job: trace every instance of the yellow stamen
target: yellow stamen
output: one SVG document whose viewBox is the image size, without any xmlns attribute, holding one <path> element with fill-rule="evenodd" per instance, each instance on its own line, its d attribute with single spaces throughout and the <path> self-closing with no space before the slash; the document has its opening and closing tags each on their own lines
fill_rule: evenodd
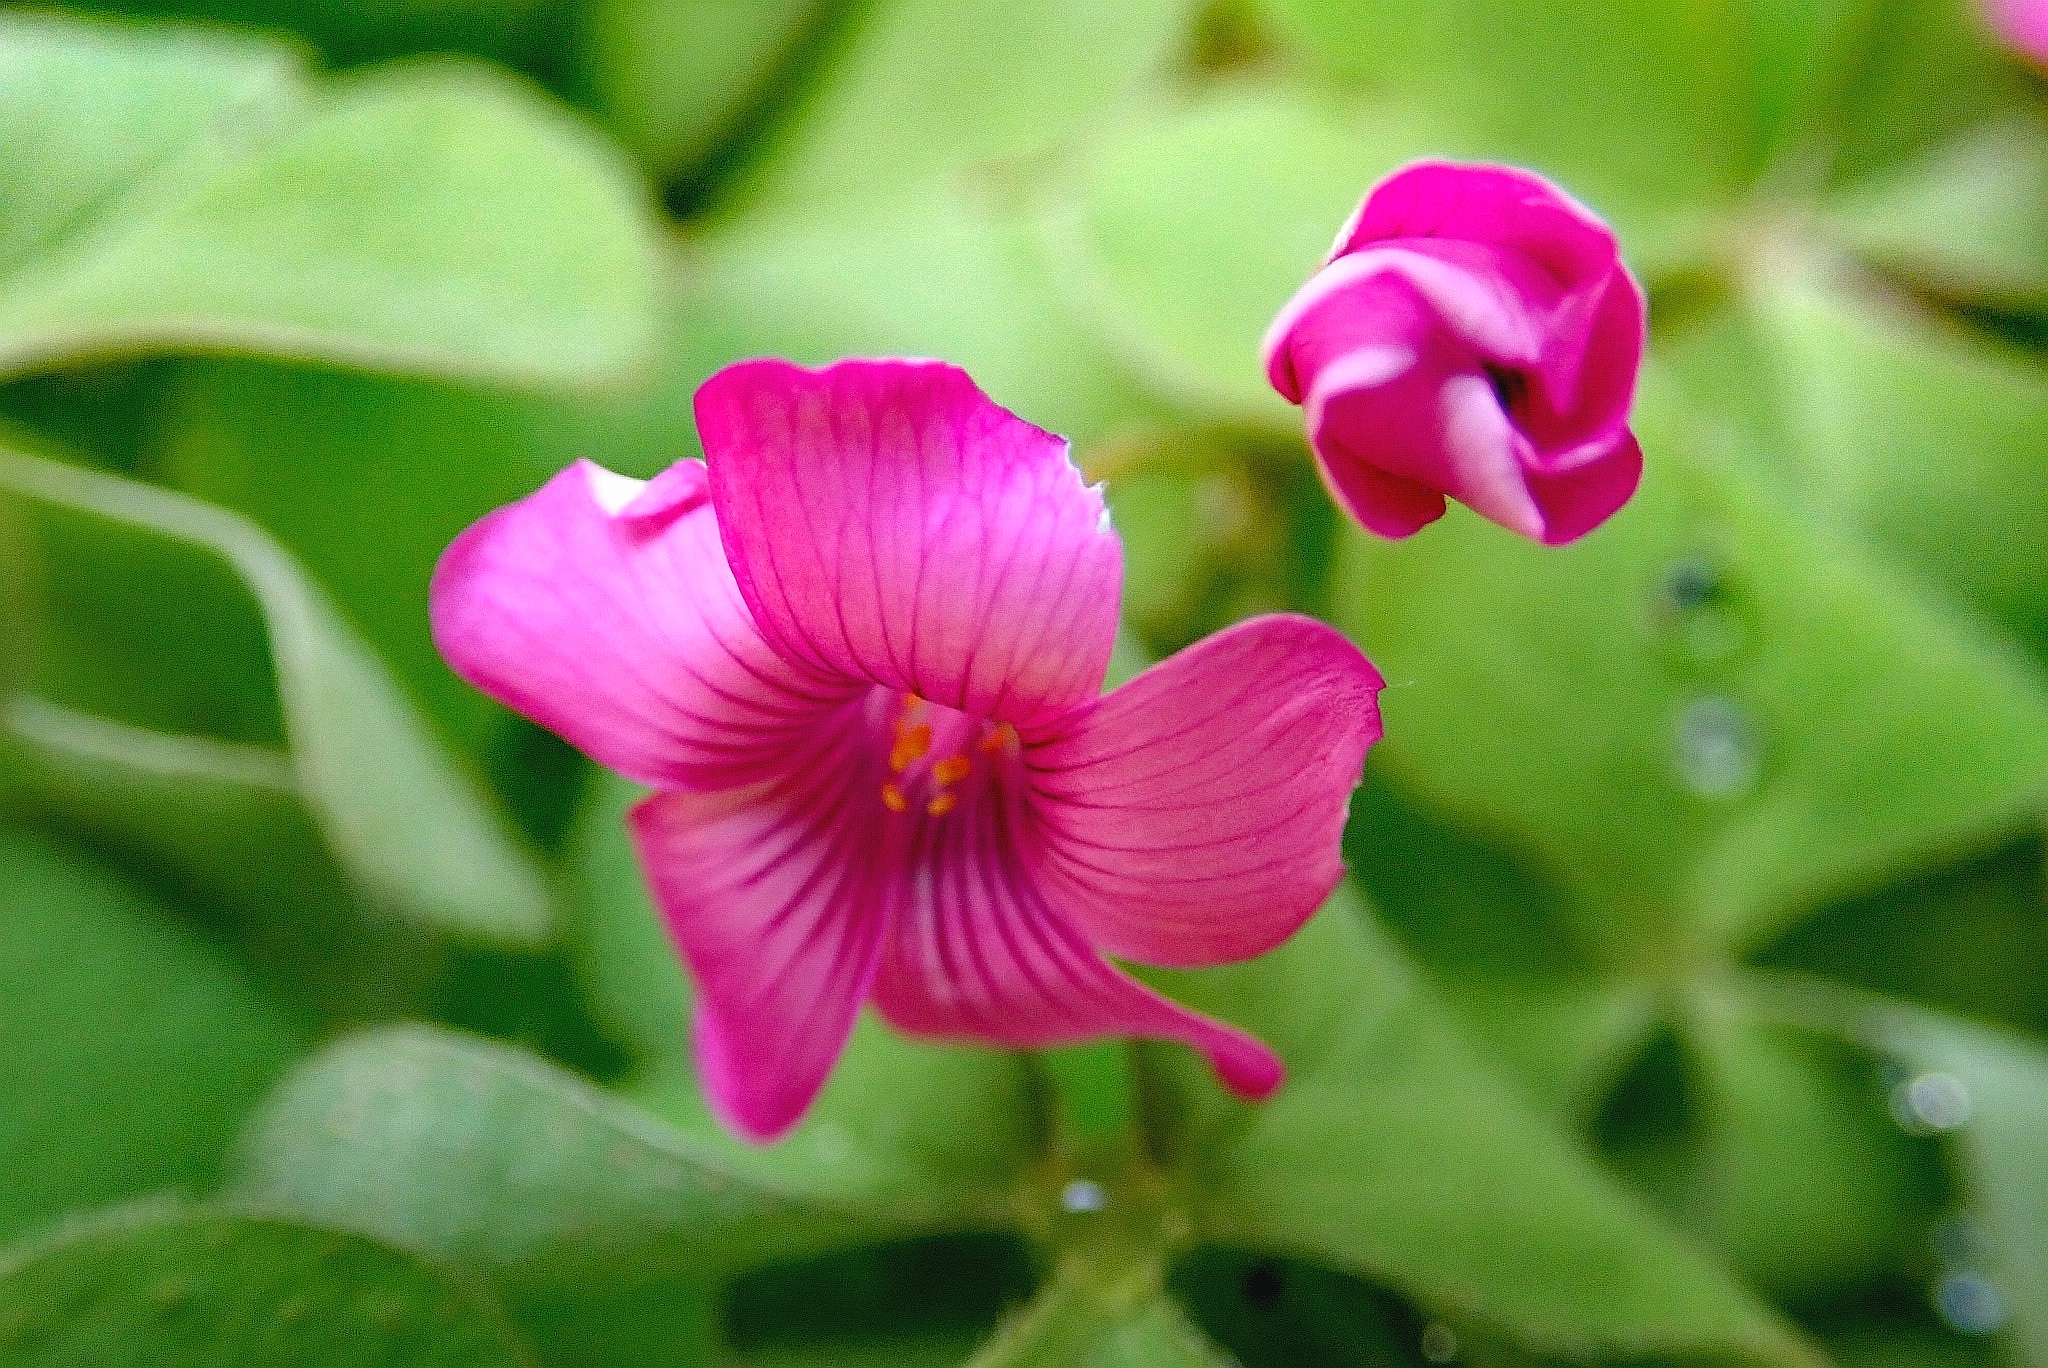
<svg viewBox="0 0 2048 1368">
<path fill-rule="evenodd" d="M 896 783 L 888 782 L 882 786 L 881 795 L 884 805 L 892 812 L 901 813 L 907 810 L 907 799 L 902 789 Z"/>
<path fill-rule="evenodd" d="M 942 788 L 949 786 L 965 778 L 971 771 L 973 762 L 964 755 L 955 754 L 937 763 L 931 771 L 934 782 Z"/>
<path fill-rule="evenodd" d="M 927 813 L 933 817 L 941 817 L 952 811 L 957 805 L 958 799 L 956 793 L 944 792 L 931 799 L 926 806 Z"/>
<path fill-rule="evenodd" d="M 933 729 L 927 724 L 909 725 L 899 722 L 896 727 L 889 762 L 892 771 L 901 774 L 913 763 L 924 756 L 929 748 Z"/>
</svg>

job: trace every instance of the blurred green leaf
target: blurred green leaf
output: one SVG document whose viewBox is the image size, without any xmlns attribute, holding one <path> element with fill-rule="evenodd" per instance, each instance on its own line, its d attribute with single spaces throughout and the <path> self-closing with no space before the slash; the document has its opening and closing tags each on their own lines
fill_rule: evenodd
<svg viewBox="0 0 2048 1368">
<path fill-rule="evenodd" d="M 968 368 L 993 398 L 1033 422 L 1086 446 L 1155 411 L 1091 329 L 1064 308 L 1030 212 L 963 188 L 934 187 L 911 205 L 865 205 L 795 220 L 756 215 L 697 240 L 686 257 L 685 312 L 697 329 L 694 340 L 703 376 L 734 358 L 770 353 L 817 365 L 844 355 L 922 355 L 948 358 Z"/>
<path fill-rule="evenodd" d="M 304 98 L 306 77 L 301 54 L 285 44 L 214 29 L 141 30 L 113 25 L 90 25 L 19 12 L 0 16 L 0 206 L 0 271 L 10 275 L 97 219 L 128 190 L 181 158 L 225 147 L 234 137 L 273 122 Z"/>
<path fill-rule="evenodd" d="M 1673 4 L 1660 0 L 1614 0 L 1593 6 L 1576 0 L 1443 0 L 1422 6 L 1397 0 L 1266 0 L 1271 9 L 1335 74 L 1457 120 L 1466 154 L 1531 165 L 1610 215 L 1636 223 L 1653 222 L 1660 211 L 1691 212 L 1732 199 L 1758 169 L 1765 140 L 1756 34 L 1743 0 Z"/>
<path fill-rule="evenodd" d="M 1637 977 L 1613 974 L 1559 888 L 1470 831 L 1455 829 L 1420 812 L 1393 790 L 1377 763 L 1368 763 L 1364 784 L 1355 798 L 1344 853 L 1376 913 L 1424 968 L 1475 1039 L 1511 1069 L 1536 1102 L 1559 1119 L 1585 1120 L 1651 1035 L 1664 1006 L 1661 985 Z"/>
<path fill-rule="evenodd" d="M 210 1184 L 241 1115 L 301 1047 L 301 1026 L 256 991 L 218 951 L 172 921 L 167 911 L 95 864 L 16 829 L 0 827 L 0 1036 L 0 1170 L 0 1237 L 16 1235 L 75 1206 L 113 1201 L 164 1187 Z M 0 1337 L 0 1360 L 16 1362 Z"/>
<path fill-rule="evenodd" d="M 656 261 L 650 224 L 631 176 L 605 146 L 530 92 L 480 67 L 416 64 L 349 79 L 310 100 L 290 101 L 283 56 L 259 66 L 243 46 L 216 47 L 164 30 L 12 18 L 0 22 L 0 73 L 20 69 L 28 92 L 77 81 L 101 93 L 89 106 L 11 101 L 4 116 L 26 152 L 10 153 L 8 177 L 20 184 L 0 222 L 0 373 L 154 349 L 238 351 L 544 384 L 592 384 L 644 367 L 653 346 Z M 14 202 L 41 203 L 54 203 L 16 225 Z"/>
<path fill-rule="evenodd" d="M 453 537 L 492 508 L 525 496 L 575 459 L 585 457 L 640 478 L 691 451 L 689 397 L 697 378 L 692 358 L 673 349 L 655 383 L 611 398 L 575 400 L 489 392 L 439 383 L 243 361 L 194 361 L 183 366 L 161 424 L 152 464 L 178 487 L 245 514 L 273 533 L 319 578 L 447 735 L 474 751 L 502 723 L 503 712 L 445 666 L 431 638 L 427 594 L 434 564 Z"/>
<path fill-rule="evenodd" d="M 0 707 L 0 752 L 13 768 L 12 781 L 39 815 L 85 833 L 117 856 L 172 875 L 179 889 L 234 924 L 237 951 L 257 969 L 289 983 L 298 1000 L 342 1020 L 386 1013 L 414 1003 L 439 962 L 412 927 L 366 916 L 310 814 L 288 755 L 274 749 L 144 728 L 67 708 L 23 692 Z"/>
<path fill-rule="evenodd" d="M 1889 311 L 1842 292 L 1790 282 L 1763 300 L 1764 320 L 1793 403 L 1789 411 L 1808 462 L 1813 498 L 1917 570 L 2042 647 L 2048 647 L 2048 577 L 2041 572 L 2041 530 L 2048 515 L 2048 462 L 2042 459 L 2043 432 L 2048 432 L 2048 367 L 2038 358 L 1903 311 Z"/>
<path fill-rule="evenodd" d="M 544 45 L 554 37 L 555 6 L 548 0 L 70 0 L 65 8 L 103 14 L 202 20 L 267 30 L 288 29 L 314 44 L 334 64 L 347 64 L 417 52 L 468 52 L 522 65 L 546 65 Z"/>
<path fill-rule="evenodd" d="M 2048 311 L 2048 125 L 2039 116 L 2011 118 L 1973 128 L 1928 158 L 1837 196 L 1828 219 L 1831 230 L 1868 260 L 1905 279 L 1955 299 L 2009 309 Z"/>
<path fill-rule="evenodd" d="M 1861 44 L 1830 161 L 1835 181 L 1845 184 L 1919 157 L 1966 126 L 2025 102 L 2026 82 L 2020 62 L 1993 39 L 1983 19 L 1983 7 L 1972 0 L 1872 0 L 1861 26 Z"/>
<path fill-rule="evenodd" d="M 820 56 L 809 87 L 785 114 L 755 162 L 733 188 L 735 201 L 792 206 L 851 199 L 895 200 L 948 173 L 1016 167 L 1083 133 L 1093 119 L 1165 66 L 1189 14 L 1188 0 L 1130 0 L 1110 7 L 1084 0 L 1044 0 L 1024 5 L 995 0 L 878 0 L 849 8 Z"/>
<path fill-rule="evenodd" d="M 1924 1073 L 1907 1083 L 1908 1105 L 1933 1129 L 1954 1128 L 1974 1215 L 1984 1225 L 1986 1268 L 2011 1313 L 2010 1346 L 2018 1360 L 2032 1368 L 2048 1363 L 2048 1049 L 2037 1039 L 1926 1012 L 1879 1007 L 1872 1023 L 1877 1040 Z M 1919 1101 L 1916 1087 L 1933 1089 L 1939 1108 Z"/>
<path fill-rule="evenodd" d="M 1834 1287 L 1869 1285 L 1896 1266 L 1932 1213 L 1914 1146 L 1887 1117 L 1873 1068 L 1832 1041 L 1754 1020 L 1735 1001 L 1712 1003 L 1685 1022 L 1685 1044 L 1700 1076 L 1703 1145 L 1686 1176 L 1688 1214 L 1746 1275 L 1782 1296 L 1810 1301 Z"/>
<path fill-rule="evenodd" d="M 271 1218 L 152 1204 L 98 1216 L 0 1256 L 0 1355 L 13 1368 L 350 1368 L 531 1368 L 533 1361 L 497 1305 L 448 1273 L 360 1237 Z"/>
<path fill-rule="evenodd" d="M 1050 230 L 1060 286 L 1126 361 L 1170 397 L 1211 414 L 1294 431 L 1300 420 L 1265 382 L 1259 344 L 1274 314 L 1321 263 L 1342 223 L 1375 180 L 1430 145 L 1418 121 L 1353 109 L 1277 87 L 1226 87 L 1183 104 L 1160 104 L 1135 111 L 1104 133 L 1083 166 L 1074 198 Z"/>
<path fill-rule="evenodd" d="M 530 1054 L 492 1041 L 425 1026 L 370 1031 L 340 1041 L 290 1076 L 249 1121 L 235 1193 L 263 1206 L 361 1230 L 409 1248 L 491 1272 L 517 1289 L 625 1278 L 662 1269 L 722 1270 L 797 1255 L 892 1227 L 890 1212 L 856 1212 L 744 1174 L 712 1146 Z"/>
<path fill-rule="evenodd" d="M 148 561 L 131 559 L 126 548 L 164 542 L 217 563 L 261 611 L 288 750 L 271 754 L 190 744 L 180 736 L 122 751 L 89 727 L 42 733 L 44 763 L 66 770 L 73 755 L 86 772 L 69 781 L 74 792 L 89 785 L 107 802 L 113 824 L 133 832 L 139 819 L 120 810 L 124 798 L 145 803 L 159 797 L 165 768 L 197 770 L 190 812 L 203 823 L 205 805 L 232 801 L 275 809 L 276 789 L 290 778 L 337 861 L 378 905 L 404 912 L 427 926 L 519 944 L 546 936 L 551 914 L 543 876 L 483 794 L 447 757 L 375 658 L 285 551 L 244 518 L 175 493 L 0 448 L 0 499 L 15 499 L 44 529 L 83 528 L 105 554 L 48 565 L 45 575 L 68 595 L 90 594 L 116 605 L 151 586 L 127 578 Z M 128 687 L 147 693 L 154 677 L 155 655 L 145 655 Z M 114 640 L 70 641 L 75 652 L 105 653 Z M 206 606 L 187 602 L 170 613 L 203 620 Z M 203 656 L 194 670 L 202 679 L 210 661 Z M 147 819 L 159 831 L 172 830 L 160 819 Z M 122 767 L 140 772 L 120 781 Z"/>
<path fill-rule="evenodd" d="M 1609 525 L 1570 549 L 1541 549 L 1458 511 L 1413 541 L 1388 545 L 1352 533 L 1339 569 L 1336 614 L 1387 674 L 1388 739 L 1375 761 L 1407 791 L 1538 856 L 1577 897 L 1588 942 L 1653 978 L 1677 981 L 1732 949 L 1759 943 L 1825 898 L 1880 883 L 1917 865 L 1991 844 L 2036 813 L 2048 779 L 2048 690 L 2022 659 L 1920 590 L 1697 451 L 1681 414 L 1659 398 L 1637 414 L 1650 462 L 1641 495 Z"/>
<path fill-rule="evenodd" d="M 828 0 L 768 0 L 764 3 L 734 4 L 727 0 L 593 0 L 580 13 L 575 80 L 613 135 L 663 183 L 695 171 L 717 151 L 722 139 L 734 137 L 750 107 L 777 94 L 769 85 L 804 35 L 831 19 Z"/>
<path fill-rule="evenodd" d="M 1208 434 L 1180 429 L 1109 444 L 1086 455 L 1087 470 L 1103 478 L 1111 514 L 1125 551 L 1124 620 L 1159 652 L 1168 653 L 1252 614 L 1318 602 L 1337 517 L 1313 466 L 1302 459 L 1298 442 L 1256 443 L 1240 433 Z"/>
<path fill-rule="evenodd" d="M 1488 1071 L 1349 892 L 1343 892 L 1279 951 L 1245 965 L 1160 977 L 1182 1001 L 1253 1031 L 1280 1051 L 1292 1074 L 1284 1090 L 1262 1107 L 1227 1100 L 1194 1062 L 1167 1050 L 1150 1054 L 1167 1094 L 1171 1149 L 1202 1237 L 1227 1246 L 1265 1250 L 1325 1264 L 1390 1284 L 1431 1310 L 1488 1325 L 1533 1348 L 1569 1356 L 1716 1355 L 1759 1363 L 1810 1364 L 1817 1361 L 1791 1328 L 1607 1178 Z"/>
<path fill-rule="evenodd" d="M 1141 1279 L 1133 1285 L 1098 1285 L 1085 1273 L 1057 1274 L 1032 1302 L 1000 1327 L 994 1339 L 968 1362 L 968 1368 L 1231 1368 L 1235 1361 L 1203 1336 L 1176 1304 L 1153 1284 Z"/>
</svg>

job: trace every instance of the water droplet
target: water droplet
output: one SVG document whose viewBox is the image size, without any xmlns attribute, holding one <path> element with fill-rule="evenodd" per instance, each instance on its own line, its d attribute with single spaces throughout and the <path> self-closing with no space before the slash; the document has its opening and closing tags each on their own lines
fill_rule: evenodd
<svg viewBox="0 0 2048 1368">
<path fill-rule="evenodd" d="M 1679 773 L 1687 789 L 1700 797 L 1723 799 L 1737 797 L 1752 791 L 1759 778 L 1761 758 L 1754 725 L 1748 713 L 1738 703 L 1724 697 L 1712 696 L 1695 699 L 1684 706 L 1677 721 L 1676 749 Z"/>
<path fill-rule="evenodd" d="M 1952 1131 L 1967 1123 L 1972 1113 L 1972 1100 L 1966 1085 L 1952 1074 L 1935 1071 L 1915 1075 L 1893 1089 L 1891 1096 L 1891 1112 L 1900 1126 L 1911 1134 L 1928 1135 Z"/>
<path fill-rule="evenodd" d="M 1443 1322 L 1431 1321 L 1424 1329 L 1421 1336 L 1420 1351 L 1426 1360 L 1435 1364 L 1449 1363 L 1456 1359 L 1459 1353 L 1459 1342 L 1454 1330 Z"/>
<path fill-rule="evenodd" d="M 1980 1274 L 1968 1271 L 1957 1271 L 1944 1276 L 1937 1286 L 1934 1295 L 1935 1308 L 1943 1321 L 1951 1328 L 1963 1334 L 1982 1335 L 1994 1333 L 2003 1327 L 2008 1317 L 2008 1308 L 2003 1297 L 1995 1286 Z"/>
<path fill-rule="evenodd" d="M 1092 1214 L 1102 1211 L 1108 1204 L 1108 1192 L 1099 1184 L 1087 1179 L 1074 1179 L 1064 1187 L 1060 1196 L 1060 1204 L 1065 1211 L 1075 1214 Z"/>
<path fill-rule="evenodd" d="M 1738 600 L 1726 575 L 1712 557 L 1702 554 L 1683 557 L 1671 564 L 1659 584 L 1655 615 L 1664 629 L 1674 634 L 1679 648 L 1694 661 L 1708 662 L 1726 659 L 1741 647 L 1745 633 Z"/>
</svg>

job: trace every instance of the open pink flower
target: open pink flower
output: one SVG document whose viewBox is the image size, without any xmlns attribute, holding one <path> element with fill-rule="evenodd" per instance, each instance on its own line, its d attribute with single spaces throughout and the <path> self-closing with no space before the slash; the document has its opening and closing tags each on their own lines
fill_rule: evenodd
<svg viewBox="0 0 2048 1368">
<path fill-rule="evenodd" d="M 1995 34 L 2011 49 L 2037 66 L 2048 71 L 2048 0 L 1984 0 L 1984 13 Z"/>
<path fill-rule="evenodd" d="M 640 857 L 668 925 L 699 986 L 694 1045 L 706 1091 L 728 1125 L 757 1140 L 775 1137 L 799 1120 L 832 1068 L 864 1000 L 904 1032 L 1033 1048 L 1116 1034 L 1182 1041 L 1205 1053 L 1229 1087 L 1259 1097 L 1279 1085 L 1280 1062 L 1253 1038 L 1167 1001 L 1112 967 L 1104 953 L 1167 966 L 1207 965 L 1256 956 L 1292 934 L 1340 878 L 1339 838 L 1366 750 L 1379 735 L 1376 671 L 1339 633 L 1306 617 L 1262 617 L 1216 635 L 1102 697 L 1119 608 L 1122 554 L 1098 490 L 1084 486 L 1064 443 L 993 405 L 961 370 L 931 361 L 846 361 L 817 372 L 777 361 L 745 361 L 714 376 L 695 397 L 707 463 L 681 462 L 645 485 L 582 462 L 466 531 L 441 558 L 431 596 L 440 649 L 464 678 L 656 792 L 630 818 Z"/>
<path fill-rule="evenodd" d="M 1326 263 L 1281 311 L 1266 335 L 1264 350 L 1270 383 L 1291 402 L 1304 405 L 1311 444 L 1334 495 L 1367 529 L 1390 538 L 1406 537 L 1444 514 L 1448 494 L 1493 521 L 1549 545 L 1570 542 L 1598 526 L 1630 499 L 1640 479 L 1643 458 L 1626 424 L 1644 343 L 1645 300 L 1620 260 L 1616 238 L 1596 216 L 1535 175 L 1515 169 L 1430 162 L 1408 166 L 1377 186 L 1342 230 Z"/>
</svg>

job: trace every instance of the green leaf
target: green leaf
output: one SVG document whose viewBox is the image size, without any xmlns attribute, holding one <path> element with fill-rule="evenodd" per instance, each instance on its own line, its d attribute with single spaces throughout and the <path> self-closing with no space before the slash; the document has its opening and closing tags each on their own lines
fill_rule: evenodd
<svg viewBox="0 0 2048 1368">
<path fill-rule="evenodd" d="M 1025 6 L 989 0 L 881 0 L 849 12 L 823 54 L 810 88 L 781 121 L 756 163 L 733 190 L 735 201 L 800 205 L 851 199 L 899 198 L 947 174 L 1025 164 L 1085 130 L 1093 119 L 1165 65 L 1190 9 L 1185 0 L 1133 0 L 1107 7 L 1084 0 L 1046 0 Z"/>
<path fill-rule="evenodd" d="M 300 53 L 288 46 L 220 30 L 131 28 L 76 23 L 41 14 L 0 15 L 0 178 L 0 272 L 10 273 L 92 221 L 138 182 L 239 128 L 264 126 L 303 99 L 306 78 Z"/>
<path fill-rule="evenodd" d="M 2029 96 L 2021 63 L 1991 37 L 1980 7 L 1951 0 L 1873 0 L 1861 28 L 1861 45 L 1831 161 L 1834 180 L 1846 184 L 1918 157 L 1973 124 L 2024 103 Z"/>
<path fill-rule="evenodd" d="M 1265 383 L 1260 340 L 1276 312 L 1321 263 L 1340 226 L 1374 180 L 1428 147 L 1427 132 L 1416 124 L 1278 89 L 1224 87 L 1185 105 L 1160 105 L 1135 112 L 1102 135 L 1082 170 L 1074 198 L 1053 226 L 1051 243 L 1062 287 L 1125 359 L 1170 397 L 1218 416 L 1253 421 L 1292 433 L 1300 419 Z"/>
<path fill-rule="evenodd" d="M 1703 1144 L 1686 1176 L 1688 1216 L 1747 1275 L 1783 1296 L 1813 1298 L 1831 1288 L 1865 1285 L 1897 1266 L 1933 1218 L 1933 1194 L 1914 1144 L 1892 1124 L 1867 1059 L 1849 1056 L 1839 1043 L 1754 1019 L 1736 999 L 1703 1003 L 1684 1025 L 1685 1041 L 1700 1078 Z"/>
<path fill-rule="evenodd" d="M 1933 1077 L 1950 1101 L 1941 1121 L 1953 1123 L 1974 1214 L 1984 1227 L 1986 1269 L 2009 1306 L 2011 1346 L 2018 1360 L 2032 1368 L 2048 1363 L 2048 1049 L 2036 1038 L 1902 1007 L 1878 1006 L 1870 1023 L 1878 1041 L 1922 1071 L 1921 1084 Z"/>
<path fill-rule="evenodd" d="M 369 1031 L 340 1041 L 289 1077 L 252 1118 L 244 1137 L 237 1195 L 264 1206 L 360 1230 L 404 1247 L 492 1272 L 520 1289 L 630 1277 L 655 1269 L 721 1270 L 804 1253 L 893 1226 L 887 1214 L 862 1214 L 744 1174 L 713 1146 L 523 1050 L 435 1028 L 403 1027 Z"/>
<path fill-rule="evenodd" d="M 1866 259 L 1891 272 L 1953 298 L 2006 309 L 2048 311 L 2048 124 L 2038 116 L 2011 118 L 1973 128 L 1926 159 L 1842 194 L 1834 202 L 1827 227 Z"/>
<path fill-rule="evenodd" d="M 1337 577 L 1337 617 L 1398 685 L 1385 698 L 1388 738 L 1375 762 L 1405 790 L 1444 812 L 1533 852 L 1577 897 L 1566 901 L 1605 958 L 1665 980 L 1765 939 L 1824 899 L 1881 883 L 1923 863 L 1989 845 L 2037 812 L 2048 777 L 2048 688 L 2002 643 L 1727 468 L 1701 457 L 1682 415 L 1658 397 L 1637 414 L 1650 463 L 1641 494 L 1605 528 L 1568 549 L 1538 548 L 1458 510 L 1426 535 L 1394 545 L 1351 534 Z"/>
<path fill-rule="evenodd" d="M 0 222 L 0 374 L 152 350 L 238 351 L 539 384 L 588 384 L 616 379 L 644 364 L 653 344 L 656 268 L 651 226 L 631 178 L 602 144 L 528 91 L 477 67 L 423 63 L 350 78 L 308 98 L 292 99 L 285 58 L 257 65 L 244 47 L 203 44 L 169 31 L 10 18 L 0 21 L 0 73 L 22 71 L 25 95 L 65 81 L 96 91 L 91 107 L 15 100 L 9 84 L 0 120 L 27 150 L 11 154 L 5 174 L 19 183 Z M 54 206 L 15 222 L 15 202 L 43 203 L 46 185 Z"/>
<path fill-rule="evenodd" d="M 215 660 L 204 640 L 157 642 L 125 634 L 122 610 L 149 607 L 154 584 L 131 577 L 168 549 L 199 561 L 260 610 L 287 751 L 226 751 L 172 737 L 121 756 L 87 725 L 61 737 L 42 732 L 44 763 L 64 769 L 74 760 L 91 771 L 74 782 L 97 787 L 116 826 L 133 831 L 139 820 L 117 800 L 148 801 L 161 782 L 165 762 L 201 769 L 195 802 L 243 801 L 275 807 L 275 790 L 290 779 L 337 862 L 377 905 L 403 912 L 425 925 L 494 940 L 529 944 L 547 935 L 551 913 L 543 875 L 472 780 L 453 765 L 372 654 L 282 548 L 242 517 L 168 491 L 0 448 L 0 500 L 13 499 L 25 510 L 45 547 L 81 553 L 51 562 L 45 578 L 67 606 L 82 600 L 115 626 L 58 642 L 89 675 L 123 659 L 116 645 L 137 651 L 125 693 L 151 692 L 162 659 L 171 662 L 171 677 L 190 676 L 201 701 Z M 155 630 L 206 620 L 206 600 L 165 607 Z M 94 618 L 66 611 L 56 616 L 72 630 Z M 231 691 L 249 687 L 229 671 Z M 162 730 L 166 719 L 149 718 L 143 724 Z M 140 772 L 119 780 L 121 767 Z"/>
<path fill-rule="evenodd" d="M 969 1361 L 967 1368 L 1232 1368 L 1234 1360 L 1204 1337 L 1177 1305 L 1146 1278 L 1100 1283 L 1087 1271 L 1067 1269 L 1058 1273 L 1032 1302 L 999 1328 L 993 1340 Z"/>
<path fill-rule="evenodd" d="M 0 1187 L 0 1237 L 13 1235 L 76 1206 L 117 1200 L 165 1187 L 209 1184 L 240 1116 L 301 1046 L 301 1026 L 254 989 L 230 963 L 133 888 L 94 864 L 15 829 L 0 827 L 0 1045 L 0 1165 L 9 1177 Z"/>
<path fill-rule="evenodd" d="M 1612 1182 L 1488 1071 L 1348 892 L 1343 892 L 1279 951 L 1240 966 L 1160 977 L 1179 999 L 1257 1033 L 1286 1058 L 1291 1079 L 1271 1102 L 1255 1107 L 1226 1099 L 1193 1062 L 1170 1050 L 1149 1054 L 1178 1118 L 1168 1140 L 1202 1239 L 1322 1263 L 1391 1285 L 1429 1310 L 1496 1329 L 1533 1349 L 1571 1356 L 1700 1355 L 1788 1365 L 1816 1362 L 1793 1330 Z"/>
<path fill-rule="evenodd" d="M 1759 62 L 1746 4 L 1731 0 L 1675 5 L 1658 0 L 1616 0 L 1593 6 L 1570 0 L 1446 0 L 1419 6 L 1396 0 L 1267 0 L 1273 10 L 1336 74 L 1460 119 L 1471 153 L 1533 166 L 1609 213 L 1683 209 L 1729 199 L 1757 171 L 1765 138 L 1755 75 Z"/>
<path fill-rule="evenodd" d="M 738 6 L 724 0 L 599 0 L 583 8 L 577 52 L 576 83 L 595 106 L 607 128 L 663 182 L 694 172 L 718 150 L 721 140 L 734 136 L 752 107 L 771 95 L 770 80 L 781 73 L 794 49 L 826 19 L 824 0 L 774 0 Z"/>
<path fill-rule="evenodd" d="M 2048 513 L 2048 464 L 2040 459 L 2042 431 L 2048 430 L 2048 370 L 2038 357 L 1956 331 L 1929 318 L 1885 310 L 1838 292 L 1792 283 L 1763 300 L 1764 317 L 1789 393 L 1798 397 L 1789 409 L 1807 461 L 1813 497 L 1926 576 L 2042 647 L 2048 647 L 2048 578 L 2041 574 L 2039 529 Z"/>
<path fill-rule="evenodd" d="M 0 1256 L 0 1355 L 13 1368 L 298 1368 L 531 1368 L 533 1361 L 496 1304 L 447 1273 L 363 1238 L 271 1218 L 153 1204 L 102 1215 Z"/>
<path fill-rule="evenodd" d="M 557 40 L 555 19 L 547 0 L 73 0 L 65 9 L 93 13 L 205 20 L 215 25 L 294 32 L 316 46 L 331 66 L 346 66 L 409 53 L 472 53 L 530 69 L 539 62 L 547 44 Z"/>
<path fill-rule="evenodd" d="M 368 915 L 335 864 L 307 808 L 288 756 L 271 748 L 153 730 L 81 712 L 23 692 L 0 707 L 0 748 L 14 784 L 39 813 L 93 838 L 125 859 L 171 873 L 179 887 L 212 910 L 234 911 L 235 950 L 258 969 L 290 983 L 300 1000 L 330 1016 L 355 1018 L 399 1012 L 415 1002 L 439 963 L 414 928 Z"/>
<path fill-rule="evenodd" d="M 446 734 L 475 751 L 503 724 L 504 712 L 446 668 L 431 637 L 427 594 L 435 562 L 454 536 L 493 508 L 525 496 L 580 456 L 643 478 L 689 450 L 689 394 L 701 377 L 695 357 L 671 345 L 660 372 L 649 385 L 603 399 L 544 398 L 413 380 L 235 360 L 189 362 L 182 366 L 161 421 L 153 464 L 167 479 L 193 494 L 248 515 L 280 539 L 326 588 Z"/>
<path fill-rule="evenodd" d="M 685 315 L 696 325 L 702 375 L 738 356 L 775 354 L 817 365 L 850 353 L 943 356 L 966 367 L 995 399 L 1031 421 L 1085 445 L 1111 436 L 1152 409 L 1092 330 L 1062 307 L 1056 282 L 1043 254 L 1040 227 L 1026 212 L 959 189 L 936 187 L 910 205 L 868 205 L 794 219 L 751 216 L 700 240 L 686 260 Z"/>
</svg>

